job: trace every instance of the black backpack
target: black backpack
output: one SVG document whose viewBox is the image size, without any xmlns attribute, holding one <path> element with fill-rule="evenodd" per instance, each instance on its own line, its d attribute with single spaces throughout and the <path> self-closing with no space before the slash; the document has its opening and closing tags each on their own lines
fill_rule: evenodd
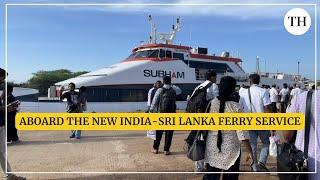
<svg viewBox="0 0 320 180">
<path fill-rule="evenodd" d="M 187 103 L 186 112 L 193 113 L 201 113 L 205 112 L 207 106 L 209 102 L 206 98 L 207 93 L 206 92 L 207 88 L 208 88 L 213 84 L 211 83 L 210 83 L 204 87 L 200 86 L 195 92 L 188 102 Z"/>
<path fill-rule="evenodd" d="M 163 88 L 162 87 L 162 92 L 160 96 L 159 107 L 159 112 L 162 113 L 175 113 L 176 111 L 176 94 L 175 90 L 171 87 L 169 89 Z"/>
</svg>

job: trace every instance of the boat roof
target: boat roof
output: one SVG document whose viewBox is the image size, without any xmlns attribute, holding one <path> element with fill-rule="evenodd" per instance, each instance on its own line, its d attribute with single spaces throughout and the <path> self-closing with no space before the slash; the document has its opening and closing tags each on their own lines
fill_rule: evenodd
<svg viewBox="0 0 320 180">
<path fill-rule="evenodd" d="M 153 48 L 170 48 L 182 50 L 188 50 L 192 49 L 191 47 L 187 46 L 178 45 L 168 44 L 145 44 L 140 46 L 139 46 L 133 49 L 132 52 L 135 52 L 142 49 Z"/>
<path fill-rule="evenodd" d="M 212 55 L 204 54 L 192 53 L 190 50 L 193 48 L 189 46 L 178 45 L 170 44 L 144 44 L 132 49 L 132 51 L 133 53 L 139 50 L 147 49 L 152 48 L 168 48 L 185 51 L 189 53 L 190 54 L 190 58 L 194 58 L 210 60 L 226 61 L 231 62 L 236 62 L 236 63 L 241 62 L 243 61 L 239 58 L 231 57 L 227 57 Z"/>
</svg>

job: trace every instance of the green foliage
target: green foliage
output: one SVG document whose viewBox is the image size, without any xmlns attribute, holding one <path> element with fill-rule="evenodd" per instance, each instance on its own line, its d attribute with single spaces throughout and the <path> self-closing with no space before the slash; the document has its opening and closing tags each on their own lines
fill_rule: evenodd
<svg viewBox="0 0 320 180">
<path fill-rule="evenodd" d="M 82 74 L 87 73 L 86 71 L 74 72 L 69 71 L 71 70 L 64 69 L 60 69 L 58 70 L 48 71 L 44 71 L 42 70 L 35 73 L 34 72 L 32 78 L 29 79 L 27 83 L 29 88 L 32 88 L 40 90 L 39 91 L 40 96 L 44 96 L 47 95 L 48 88 L 58 82 L 71 78 L 78 76 Z"/>
</svg>

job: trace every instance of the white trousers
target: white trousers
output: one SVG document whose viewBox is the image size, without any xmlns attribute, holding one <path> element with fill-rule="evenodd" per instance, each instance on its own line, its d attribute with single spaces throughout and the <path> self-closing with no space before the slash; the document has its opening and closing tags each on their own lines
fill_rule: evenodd
<svg viewBox="0 0 320 180">
<path fill-rule="evenodd" d="M 5 126 L 1 126 L 3 127 L 0 127 L 0 160 L 2 171 L 5 172 L 6 160 L 6 142 L 7 144 L 6 137 L 6 131 Z M 7 171 L 10 172 L 11 170 L 11 168 L 8 162 L 7 163 Z"/>
</svg>

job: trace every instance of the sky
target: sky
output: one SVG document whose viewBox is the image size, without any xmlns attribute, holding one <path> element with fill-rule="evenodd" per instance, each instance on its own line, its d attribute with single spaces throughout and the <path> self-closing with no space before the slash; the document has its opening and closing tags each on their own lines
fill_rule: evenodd
<svg viewBox="0 0 320 180">
<path fill-rule="evenodd" d="M 91 71 L 114 64 L 121 61 L 129 55 L 132 49 L 142 41 L 147 41 L 150 31 L 150 26 L 147 15 L 151 14 L 157 26 L 159 32 L 168 32 L 177 17 L 181 18 L 182 27 L 176 38 L 175 43 L 195 47 L 208 47 L 210 54 L 220 54 L 224 51 L 228 51 L 235 56 L 239 55 L 243 62 L 243 67 L 246 72 L 255 72 L 256 55 L 260 57 L 260 67 L 262 71 L 297 74 L 297 62 L 300 61 L 300 74 L 309 78 L 314 79 L 315 58 L 314 53 L 314 17 L 315 11 L 313 6 L 298 6 L 309 12 L 313 22 L 308 32 L 300 36 L 295 36 L 288 33 L 283 24 L 283 18 L 286 12 L 296 6 L 210 6 L 180 5 L 184 3 L 243 3 L 239 0 L 217 1 L 202 0 L 198 1 L 193 0 L 159 1 L 135 0 L 117 2 L 142 4 L 137 6 L 116 5 L 110 6 L 72 6 L 68 5 L 52 6 L 14 6 L 10 5 L 7 7 L 8 33 L 7 46 L 9 81 L 13 81 L 18 83 L 25 82 L 32 77 L 32 73 L 43 70 L 68 69 L 72 71 Z M 315 3 L 315 1 L 280 0 L 258 1 L 248 0 L 247 3 Z M 68 3 L 72 1 L 59 1 L 40 0 L 36 1 L 11 1 L 6 3 Z M 142 5 L 144 3 L 167 3 L 169 2 L 178 4 L 169 6 L 152 6 Z M 113 1 L 93 1 L 97 3 L 109 3 Z M 4 52 L 4 42 L 0 47 L 1 52 Z M 0 23 L 4 25 L 4 18 L 0 18 Z M 87 3 L 90 1 L 76 1 L 80 3 Z M 4 32 L 4 26 L 1 26 L 0 31 Z M 4 10 L 4 3 L 0 9 Z M 5 61 L 1 61 L 2 68 Z M 0 15 L 4 17 L 4 11 Z"/>
</svg>

